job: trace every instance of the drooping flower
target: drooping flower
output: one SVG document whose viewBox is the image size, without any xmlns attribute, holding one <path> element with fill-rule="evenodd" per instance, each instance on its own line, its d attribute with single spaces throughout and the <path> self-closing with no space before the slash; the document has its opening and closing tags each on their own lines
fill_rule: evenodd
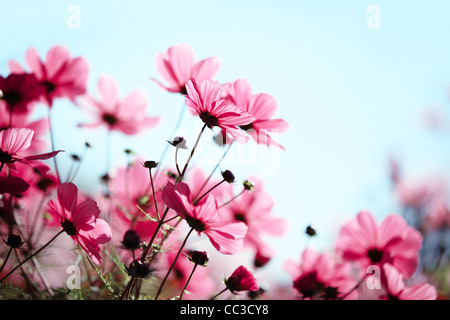
<svg viewBox="0 0 450 320">
<path fill-rule="evenodd" d="M 417 230 L 409 226 L 405 220 L 400 216 L 396 214 L 392 214 L 388 216 L 378 226 L 372 213 L 365 211 L 360 211 L 356 218 L 346 223 L 341 229 L 336 244 L 336 250 L 345 260 L 354 261 L 364 269 L 371 265 L 377 265 L 381 267 L 384 263 L 389 263 L 395 267 L 401 272 L 403 276 L 408 277 L 415 271 L 418 265 L 418 253 L 422 244 L 422 237 Z"/>
<path fill-rule="evenodd" d="M 175 185 L 169 181 L 163 190 L 163 199 L 166 205 L 177 213 L 183 219 L 185 219 L 189 226 L 195 230 L 199 236 L 203 233 L 208 237 L 214 247 L 220 252 L 224 254 L 238 254 L 243 248 L 243 239 L 247 231 L 246 225 L 242 222 L 228 221 L 222 219 L 218 213 L 217 203 L 214 197 L 210 193 L 194 204 L 189 187 L 187 184 L 181 182 Z"/>
<path fill-rule="evenodd" d="M 229 100 L 234 104 L 242 111 L 246 112 L 253 116 L 254 120 L 250 123 L 244 125 L 240 125 L 240 128 L 245 131 L 259 144 L 264 144 L 268 146 L 276 146 L 284 150 L 284 147 L 279 144 L 272 139 L 269 133 L 281 133 L 286 131 L 289 126 L 285 120 L 281 119 L 272 119 L 277 110 L 277 102 L 275 98 L 269 94 L 263 93 L 253 94 L 251 86 L 247 79 L 239 79 L 234 82 L 224 84 L 222 87 L 222 98 Z"/>
<path fill-rule="evenodd" d="M 93 114 L 96 118 L 95 122 L 90 124 L 80 124 L 81 127 L 87 127 L 94 128 L 100 126 L 106 126 L 111 131 L 119 131 L 125 134 L 130 135 L 136 134 L 146 129 L 156 126 L 159 121 L 159 117 L 150 117 L 146 115 L 147 109 L 147 99 L 143 93 L 137 90 L 132 92 L 122 99 L 119 96 L 118 88 L 116 82 L 111 78 L 107 76 L 103 76 L 99 79 L 97 88 L 101 98 L 97 100 L 90 95 L 83 96 L 83 101 L 87 111 Z"/>
<path fill-rule="evenodd" d="M 427 283 L 423 283 L 417 284 L 410 286 L 406 286 L 402 274 L 394 267 L 386 262 L 383 266 L 386 294 L 380 297 L 381 299 L 394 300 L 436 300 L 437 294 L 435 287 Z"/>
<path fill-rule="evenodd" d="M 26 55 L 26 61 L 31 71 L 36 77 L 39 82 L 45 87 L 45 97 L 44 101 L 51 107 L 55 98 L 68 98 L 75 102 L 76 97 L 85 93 L 88 73 L 88 65 L 86 60 L 81 57 L 70 57 L 70 53 L 68 49 L 59 45 L 51 47 L 47 53 L 45 61 L 41 61 L 38 53 L 35 48 L 28 48 Z M 11 72 L 18 73 L 25 73 L 24 69 L 15 61 L 10 61 L 9 65 Z"/>
<path fill-rule="evenodd" d="M 199 116 L 208 128 L 218 127 L 230 134 L 236 139 L 247 141 L 247 136 L 236 126 L 244 126 L 254 121 L 254 117 L 246 112 L 240 110 L 232 103 L 229 100 L 221 99 L 220 94 L 221 87 L 218 81 L 207 79 L 203 81 L 199 84 L 195 78 L 193 78 L 186 83 L 187 95 L 185 101 L 187 106 L 193 115 Z"/>
<path fill-rule="evenodd" d="M 8 111 L 15 113 L 31 113 L 33 102 L 39 100 L 45 91 L 45 87 L 39 83 L 34 74 L 23 73 L 19 74 L 12 73 L 5 78 L 0 75 L 0 104 L 6 104 Z"/>
<path fill-rule="evenodd" d="M 195 78 L 200 84 L 203 80 L 214 78 L 218 72 L 220 67 L 220 62 L 218 58 L 214 56 L 198 61 L 196 61 L 194 52 L 191 46 L 186 44 L 181 44 L 179 45 L 171 46 L 166 53 L 158 53 L 156 57 L 156 66 L 159 73 L 162 77 L 169 85 L 167 87 L 157 80 L 153 79 L 155 82 L 167 91 L 176 93 L 187 94 L 186 88 L 186 84 L 191 78 Z"/>
<path fill-rule="evenodd" d="M 228 290 L 229 290 L 233 293 L 241 291 L 257 291 L 259 287 L 256 279 L 250 271 L 246 267 L 241 265 L 225 280 L 225 284 Z"/>
<path fill-rule="evenodd" d="M 111 229 L 108 223 L 102 219 L 98 218 L 100 211 L 95 201 L 90 199 L 79 202 L 78 197 L 78 189 L 74 183 L 64 183 L 59 186 L 57 191 L 58 201 L 50 200 L 48 204 L 49 213 L 59 218 L 63 229 L 71 238 L 85 250 L 95 263 L 101 264 L 102 258 L 100 254 L 101 250 L 99 245 L 110 241 L 112 237 Z"/>
<path fill-rule="evenodd" d="M 0 162 L 2 167 L 5 163 L 12 170 L 16 171 L 16 167 L 14 163 L 18 161 L 31 164 L 34 160 L 43 160 L 51 158 L 57 155 L 61 150 L 35 155 L 24 155 L 24 152 L 30 147 L 34 132 L 33 130 L 26 128 L 10 128 L 0 132 Z"/>
<path fill-rule="evenodd" d="M 339 261 L 330 253 L 319 253 L 309 247 L 302 252 L 300 264 L 290 260 L 285 261 L 285 270 L 289 273 L 293 280 L 293 287 L 302 299 L 309 299 L 318 298 L 328 300 L 341 299 L 339 298 L 350 299 L 354 299 L 358 295 L 356 291 L 351 293 L 344 297 L 348 293 L 352 290 L 356 283 L 355 279 L 352 275 L 351 264 Z"/>
</svg>

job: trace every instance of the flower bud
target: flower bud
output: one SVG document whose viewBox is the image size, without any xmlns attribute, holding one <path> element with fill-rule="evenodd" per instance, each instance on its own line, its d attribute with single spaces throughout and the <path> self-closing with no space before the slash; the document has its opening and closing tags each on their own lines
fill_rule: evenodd
<svg viewBox="0 0 450 320">
<path fill-rule="evenodd" d="M 308 225 L 305 231 L 306 234 L 311 237 L 315 236 L 317 233 L 315 229 L 310 225 Z"/>
<path fill-rule="evenodd" d="M 186 140 L 182 137 L 175 137 L 173 141 L 167 141 L 168 143 L 177 148 L 186 149 L 187 149 L 186 142 Z"/>
<path fill-rule="evenodd" d="M 158 163 L 154 161 L 145 161 L 143 165 L 144 165 L 145 168 L 150 168 L 148 169 L 156 168 L 158 165 Z"/>
<path fill-rule="evenodd" d="M 149 265 L 142 262 L 138 259 L 132 261 L 129 267 L 125 267 L 129 275 L 133 277 L 141 278 L 145 278 L 150 275 L 150 273 L 154 270 L 149 267 Z"/>
<path fill-rule="evenodd" d="M 245 180 L 243 183 L 244 188 L 249 191 L 253 191 L 254 187 L 254 183 L 248 180 Z"/>
<path fill-rule="evenodd" d="M 130 250 L 136 250 L 140 248 L 141 243 L 139 235 L 135 230 L 129 229 L 131 230 L 126 231 L 123 238 L 122 242 L 121 242 L 125 249 Z"/>
<path fill-rule="evenodd" d="M 207 252 L 203 251 L 191 251 L 190 254 L 190 256 L 188 256 L 188 259 L 194 263 L 194 264 L 202 266 L 206 266 L 209 260 L 209 258 Z"/>
<path fill-rule="evenodd" d="M 226 170 L 221 173 L 224 180 L 229 183 L 233 183 L 235 181 L 235 177 L 233 173 L 231 171 L 227 170 Z"/>
<path fill-rule="evenodd" d="M 24 243 L 19 235 L 11 234 L 10 233 L 6 242 L 7 245 L 13 248 L 18 248 Z"/>
</svg>

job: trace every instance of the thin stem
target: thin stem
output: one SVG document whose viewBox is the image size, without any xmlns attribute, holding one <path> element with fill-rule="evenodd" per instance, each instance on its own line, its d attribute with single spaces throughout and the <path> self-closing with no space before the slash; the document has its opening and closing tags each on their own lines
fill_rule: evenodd
<svg viewBox="0 0 450 320">
<path fill-rule="evenodd" d="M 151 168 L 149 168 L 149 172 L 151 183 L 152 192 L 154 201 L 155 208 L 158 219 L 159 222 L 160 218 L 157 202 L 155 190 L 154 185 L 153 178 L 151 170 Z"/>
<path fill-rule="evenodd" d="M 154 300 L 157 300 L 163 288 L 165 283 L 176 263 L 181 252 L 186 244 L 187 241 L 192 232 L 193 232 L 194 228 L 191 228 L 183 242 L 174 260 L 164 278 L 158 290 Z"/>
<path fill-rule="evenodd" d="M 185 284 L 180 294 L 179 299 L 180 300 L 182 300 L 182 298 L 191 279 L 198 265 L 199 264 L 195 264 L 192 271 L 191 271 L 190 275 Z"/>
<path fill-rule="evenodd" d="M 178 164 L 178 152 L 179 148 L 176 148 L 175 153 L 175 163 L 178 175 L 181 176 L 181 172 Z"/>
<path fill-rule="evenodd" d="M 224 289 L 209 299 L 210 300 L 214 300 L 220 295 L 228 290 L 228 288 L 226 288 Z"/>
<path fill-rule="evenodd" d="M 61 234 L 65 231 L 63 230 L 62 230 L 59 232 L 51 239 L 44 245 L 38 250 L 29 256 L 15 267 L 6 275 L 1 279 L 0 278 L 0 283 L 2 282 L 8 277 L 16 270 L 29 260 L 38 254 L 44 249 L 52 242 Z"/>
<path fill-rule="evenodd" d="M 211 179 L 213 175 L 229 151 L 234 141 L 234 139 L 228 146 L 221 158 L 212 171 L 209 176 L 204 182 L 202 186 L 199 190 L 195 198 L 197 198 L 202 190 L 206 187 L 207 184 Z"/>
<path fill-rule="evenodd" d="M 194 206 L 198 204 L 199 201 L 214 189 L 220 185 L 227 180 L 225 180 L 225 179 L 223 180 L 215 185 L 215 186 L 212 187 L 199 198 L 195 200 L 193 204 L 194 204 Z"/>
<path fill-rule="evenodd" d="M 181 181 L 185 174 L 189 164 L 192 158 L 197 147 L 201 137 L 207 125 L 205 124 L 204 124 L 198 136 L 194 146 L 186 163 L 180 176 L 179 177 L 179 181 Z"/>
<path fill-rule="evenodd" d="M 354 291 L 359 288 L 359 287 L 370 274 L 371 273 L 366 273 L 358 282 L 354 287 L 338 299 L 341 300 L 343 300 L 344 299 Z"/>
<path fill-rule="evenodd" d="M 0 268 L 0 275 L 3 270 L 12 251 L 13 247 L 10 247 L 10 248 L 1 267 Z"/>
<path fill-rule="evenodd" d="M 48 122 L 50 130 L 50 137 L 52 149 L 53 153 L 56 149 L 55 148 L 55 144 L 53 128 L 51 122 L 51 109 L 49 106 L 48 111 Z M 57 163 L 56 157 L 53 157 L 53 160 L 55 168 L 57 178 L 59 183 L 61 183 L 61 181 Z"/>
<path fill-rule="evenodd" d="M 173 132 L 169 140 L 172 139 L 178 129 L 181 124 L 182 119 L 186 108 L 186 104 L 185 106 L 184 102 L 180 111 L 178 119 L 175 126 L 173 130 Z M 166 144 L 166 145 L 161 156 L 159 163 L 163 163 L 164 159 L 169 147 L 169 144 Z M 159 171 L 159 167 L 158 167 L 155 173 L 155 177 L 157 175 Z"/>
<path fill-rule="evenodd" d="M 219 206 L 217 207 L 220 208 L 221 208 L 227 205 L 232 202 L 246 191 L 245 187 L 240 193 L 236 195 L 231 199 L 227 201 Z"/>
</svg>

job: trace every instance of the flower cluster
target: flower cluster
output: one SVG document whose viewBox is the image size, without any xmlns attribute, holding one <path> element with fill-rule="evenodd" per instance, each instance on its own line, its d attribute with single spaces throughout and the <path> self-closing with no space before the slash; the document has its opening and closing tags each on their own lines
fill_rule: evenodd
<svg viewBox="0 0 450 320">
<path fill-rule="evenodd" d="M 43 61 L 33 47 L 26 52 L 27 71 L 14 61 L 9 62 L 10 74 L 0 78 L 0 231 L 5 240 L 0 250 L 0 297 L 7 298 L 17 292 L 35 298 L 54 298 L 60 295 L 88 299 L 275 299 L 279 298 L 296 299 L 436 299 L 436 288 L 425 281 L 411 284 L 407 281 L 419 270 L 419 253 L 424 237 L 398 214 L 389 215 L 379 225 L 371 212 L 363 211 L 341 228 L 333 252 L 320 253 L 309 247 L 302 252 L 300 262 L 286 261 L 285 272 L 293 278 L 287 289 L 276 283 L 266 288 L 258 275 L 278 252 L 266 237 L 282 237 L 288 229 L 288 218 L 274 214 L 275 201 L 265 188 L 262 177 L 251 175 L 239 179 L 231 170 L 216 171 L 235 141 L 243 145 L 254 143 L 263 148 L 285 149 L 272 135 L 288 131 L 289 124 L 276 116 L 277 100 L 267 93 L 253 93 L 249 80 L 242 78 L 224 84 L 215 79 L 221 65 L 217 56 L 196 61 L 193 48 L 186 44 L 173 46 L 156 56 L 156 68 L 162 80 L 152 79 L 163 89 L 177 96 L 201 127 L 195 142 L 176 136 L 161 140 L 167 147 L 159 162 L 133 153 L 132 148 L 125 151 L 130 161 L 99 174 L 100 191 L 93 194 L 85 192 L 81 183 L 74 183 L 78 170 L 63 173 L 58 169 L 57 160 L 64 151 L 55 149 L 51 116 L 60 99 L 69 99 L 77 109 L 93 117 L 92 122 L 75 124 L 79 131 L 104 127 L 107 135 L 114 131 L 130 138 L 159 125 L 160 116 L 149 116 L 145 93 L 137 90 L 121 97 L 117 81 L 103 74 L 97 81 L 97 95 L 87 91 L 89 64 L 85 58 L 71 56 L 67 47 L 52 46 Z M 213 139 L 222 138 L 217 147 L 221 152 L 217 165 L 211 172 L 206 172 L 201 163 L 194 163 L 195 155 L 209 133 Z M 69 265 L 80 269 L 79 280 L 69 284 L 66 270 Z M 35 109 L 41 106 L 48 110 L 48 119 L 31 120 Z M 173 150 L 175 162 L 166 163 L 163 155 Z M 309 237 L 316 237 L 316 230 L 309 225 L 306 232 Z M 83 161 L 83 157 L 73 154 L 74 163 Z M 49 145 L 44 137 L 49 132 L 51 140 Z M 378 290 L 368 290 L 369 283 Z M 93 147 L 86 141 L 86 150 Z"/>
</svg>

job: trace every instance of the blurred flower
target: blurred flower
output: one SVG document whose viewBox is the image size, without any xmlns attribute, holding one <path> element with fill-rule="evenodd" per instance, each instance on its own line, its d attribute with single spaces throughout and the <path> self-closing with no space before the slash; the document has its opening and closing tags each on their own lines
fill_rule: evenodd
<svg viewBox="0 0 450 320">
<path fill-rule="evenodd" d="M 208 194 L 194 205 L 190 190 L 188 185 L 181 182 L 175 185 L 169 181 L 163 190 L 163 198 L 166 205 L 173 210 L 183 219 L 185 219 L 189 226 L 195 230 L 199 236 L 203 233 L 208 237 L 214 247 L 220 252 L 224 254 L 238 254 L 242 249 L 243 243 L 243 239 L 247 231 L 245 224 L 241 222 L 232 222 L 221 219 L 218 213 L 217 202 L 211 194 Z"/>
<path fill-rule="evenodd" d="M 214 127 L 218 127 L 230 134 L 236 139 L 242 139 L 246 141 L 246 135 L 239 131 L 242 131 L 235 127 L 250 124 L 255 118 L 246 112 L 241 111 L 233 104 L 229 101 L 220 98 L 220 93 L 221 87 L 218 81 L 213 81 L 208 79 L 201 82 L 199 87 L 197 80 L 193 78 L 187 82 L 186 86 L 187 92 L 187 96 L 185 100 L 187 106 L 193 115 L 199 116 L 202 121 L 210 128 Z"/>
<path fill-rule="evenodd" d="M 88 65 L 85 59 L 81 57 L 71 58 L 69 50 L 62 46 L 56 45 L 49 50 L 46 56 L 45 61 L 41 61 L 38 52 L 33 48 L 28 49 L 26 55 L 26 61 L 31 71 L 36 77 L 39 82 L 45 87 L 45 101 L 51 108 L 55 98 L 70 98 L 74 103 L 76 97 L 85 93 L 88 74 Z M 24 69 L 15 61 L 10 61 L 9 65 L 12 73 L 25 73 Z"/>
<path fill-rule="evenodd" d="M 112 237 L 111 233 L 111 229 L 108 223 L 102 219 L 98 218 L 100 211 L 95 201 L 90 199 L 78 202 L 78 188 L 72 183 L 64 183 L 59 186 L 57 191 L 58 201 L 50 200 L 48 204 L 49 213 L 56 217 L 59 217 L 64 231 L 78 244 L 85 250 L 95 263 L 101 264 L 102 259 L 100 254 L 101 250 L 99 245 L 110 241 Z"/>
<path fill-rule="evenodd" d="M 100 95 L 100 99 L 96 100 L 90 95 L 83 95 L 82 102 L 86 109 L 96 117 L 96 122 L 89 124 L 80 124 L 79 126 L 84 127 L 95 128 L 104 125 L 111 131 L 119 131 L 125 134 L 130 135 L 136 134 L 145 129 L 156 126 L 159 121 L 159 117 L 148 117 L 146 114 L 147 100 L 144 94 L 139 91 L 134 91 L 127 95 L 124 99 L 120 99 L 118 95 L 118 90 L 116 82 L 111 77 L 103 76 L 99 79 L 97 88 Z"/>
<path fill-rule="evenodd" d="M 213 78 L 218 73 L 220 66 L 220 61 L 215 56 L 201 60 L 197 62 L 196 61 L 194 52 L 191 46 L 186 44 L 181 44 L 179 45 L 171 46 L 166 53 L 158 53 L 156 57 L 156 66 L 159 73 L 165 81 L 169 82 L 169 87 L 162 84 L 157 80 L 153 79 L 156 83 L 169 92 L 187 94 L 185 85 L 191 78 L 195 78 L 200 84 L 203 80 Z"/>
<path fill-rule="evenodd" d="M 372 212 L 361 211 L 355 218 L 344 225 L 341 229 L 336 242 L 336 250 L 346 261 L 354 261 L 360 265 L 364 269 L 371 265 L 377 265 L 381 267 L 384 263 L 389 263 L 395 267 L 406 277 L 412 275 L 418 266 L 418 253 L 422 244 L 422 237 L 417 230 L 409 226 L 403 218 L 396 214 L 392 214 L 386 217 L 378 227 Z"/>
<path fill-rule="evenodd" d="M 274 216 L 272 212 L 274 205 L 273 197 L 263 189 L 263 181 L 255 176 L 250 179 L 256 183 L 252 192 L 246 191 L 229 203 L 220 209 L 220 214 L 227 220 L 244 222 L 248 229 L 244 239 L 244 245 L 255 250 L 268 253 L 273 252 L 263 239 L 264 235 L 277 236 L 281 236 L 286 232 L 288 225 L 286 220 L 282 218 Z M 233 190 L 232 185 L 228 185 L 226 193 L 230 199 L 233 197 Z"/>
<path fill-rule="evenodd" d="M 259 287 L 255 278 L 251 272 L 247 268 L 243 266 L 239 266 L 232 274 L 232 275 L 225 280 L 225 284 L 228 290 L 229 290 L 233 293 L 240 291 L 257 291 Z"/>
<path fill-rule="evenodd" d="M 435 287 L 427 283 L 417 284 L 409 287 L 405 286 L 404 280 L 402 274 L 394 267 L 387 263 L 383 265 L 383 269 L 385 278 L 385 283 L 387 294 L 380 297 L 381 299 L 394 300 L 435 300 L 437 297 L 437 293 Z"/>
<path fill-rule="evenodd" d="M 293 286 L 303 299 L 309 299 L 318 298 L 327 300 L 332 299 L 339 299 L 352 290 L 356 283 L 355 279 L 352 275 L 351 264 L 343 262 L 337 262 L 335 258 L 332 254 L 326 253 L 319 254 L 314 249 L 305 249 L 302 254 L 300 263 L 298 264 L 290 260 L 285 261 L 285 269 L 291 276 L 293 280 Z M 343 299 L 354 299 L 358 296 L 357 292 L 352 292 Z"/>
<path fill-rule="evenodd" d="M 32 103 L 40 99 L 45 92 L 45 87 L 39 83 L 34 74 L 23 73 L 19 74 L 12 73 L 5 78 L 0 76 L 0 90 L 2 94 L 0 98 L 0 104 L 5 103 L 9 112 L 18 113 L 28 113 L 32 111 L 30 107 Z"/>
</svg>

